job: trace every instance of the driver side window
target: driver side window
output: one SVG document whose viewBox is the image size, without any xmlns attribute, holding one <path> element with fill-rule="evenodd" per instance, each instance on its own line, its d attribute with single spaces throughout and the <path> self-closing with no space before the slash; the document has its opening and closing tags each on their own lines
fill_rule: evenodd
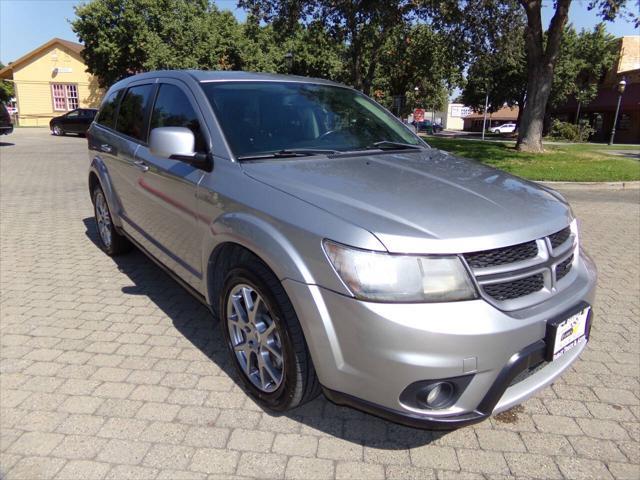
<svg viewBox="0 0 640 480">
<path fill-rule="evenodd" d="M 206 152 L 206 146 L 204 138 L 201 131 L 200 121 L 187 96 L 180 88 L 172 84 L 161 84 L 158 92 L 151 119 L 151 129 L 162 127 L 185 127 L 190 129 L 194 133 L 195 139 L 195 151 L 202 153 Z"/>
</svg>

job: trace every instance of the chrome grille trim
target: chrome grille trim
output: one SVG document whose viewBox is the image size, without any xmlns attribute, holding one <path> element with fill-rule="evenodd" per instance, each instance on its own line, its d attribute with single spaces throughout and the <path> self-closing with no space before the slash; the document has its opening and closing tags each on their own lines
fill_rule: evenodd
<svg viewBox="0 0 640 480">
<path fill-rule="evenodd" d="M 570 283 L 578 251 L 577 232 L 572 231 L 572 225 L 545 237 L 534 240 L 538 249 L 537 256 L 520 260 L 521 256 L 507 254 L 501 258 L 517 258 L 517 261 L 486 266 L 486 262 L 473 264 L 484 266 L 475 268 L 469 260 L 480 257 L 483 252 L 474 252 L 462 255 L 469 269 L 473 274 L 479 291 L 482 297 L 500 309 L 508 311 L 527 307 L 541 302 L 558 292 Z M 487 251 L 491 253 L 510 249 L 506 247 Z M 531 242 L 524 242 L 513 247 L 519 248 Z"/>
</svg>

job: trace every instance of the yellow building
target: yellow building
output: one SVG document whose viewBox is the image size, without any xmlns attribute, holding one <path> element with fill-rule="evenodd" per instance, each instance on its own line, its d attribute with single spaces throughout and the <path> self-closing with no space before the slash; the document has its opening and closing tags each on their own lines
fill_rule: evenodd
<svg viewBox="0 0 640 480">
<path fill-rule="evenodd" d="M 82 44 L 55 38 L 23 56 L 0 70 L 0 79 L 12 81 L 15 86 L 15 95 L 17 102 L 17 124 L 21 126 L 48 126 L 50 119 L 76 108 L 97 108 L 104 92 L 99 88 L 97 79 L 85 71 L 86 67 L 81 56 Z"/>
</svg>

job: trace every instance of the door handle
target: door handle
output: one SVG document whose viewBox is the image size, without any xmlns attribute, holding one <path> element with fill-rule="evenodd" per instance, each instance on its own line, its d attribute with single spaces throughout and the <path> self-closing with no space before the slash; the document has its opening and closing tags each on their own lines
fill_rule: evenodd
<svg viewBox="0 0 640 480">
<path fill-rule="evenodd" d="M 102 152 L 108 153 L 112 152 L 112 148 L 110 145 L 106 144 L 103 144 L 99 146 Z"/>
<path fill-rule="evenodd" d="M 149 170 L 149 166 L 143 161 L 139 160 L 135 161 L 134 160 L 134 164 L 137 168 L 143 172 L 145 172 Z"/>
</svg>

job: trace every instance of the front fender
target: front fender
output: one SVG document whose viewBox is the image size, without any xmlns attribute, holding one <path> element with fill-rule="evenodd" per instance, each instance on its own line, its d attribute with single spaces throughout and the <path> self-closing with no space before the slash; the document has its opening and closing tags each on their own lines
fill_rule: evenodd
<svg viewBox="0 0 640 480">
<path fill-rule="evenodd" d="M 294 244 L 280 226 L 277 227 L 264 219 L 246 212 L 236 212 L 223 215 L 214 221 L 210 227 L 211 235 L 206 236 L 203 251 L 206 255 L 202 262 L 207 270 L 204 279 L 210 278 L 208 270 L 213 267 L 209 260 L 217 248 L 224 244 L 231 243 L 239 245 L 249 250 L 259 257 L 272 270 L 279 280 L 289 279 L 308 284 L 316 284 L 323 275 L 311 271 L 308 264 L 322 252 L 321 241 L 312 235 L 297 232 L 298 240 Z M 206 287 L 208 302 L 212 304 L 209 289 Z M 335 288 L 341 286 L 331 278 L 331 284 L 336 283 Z"/>
</svg>

